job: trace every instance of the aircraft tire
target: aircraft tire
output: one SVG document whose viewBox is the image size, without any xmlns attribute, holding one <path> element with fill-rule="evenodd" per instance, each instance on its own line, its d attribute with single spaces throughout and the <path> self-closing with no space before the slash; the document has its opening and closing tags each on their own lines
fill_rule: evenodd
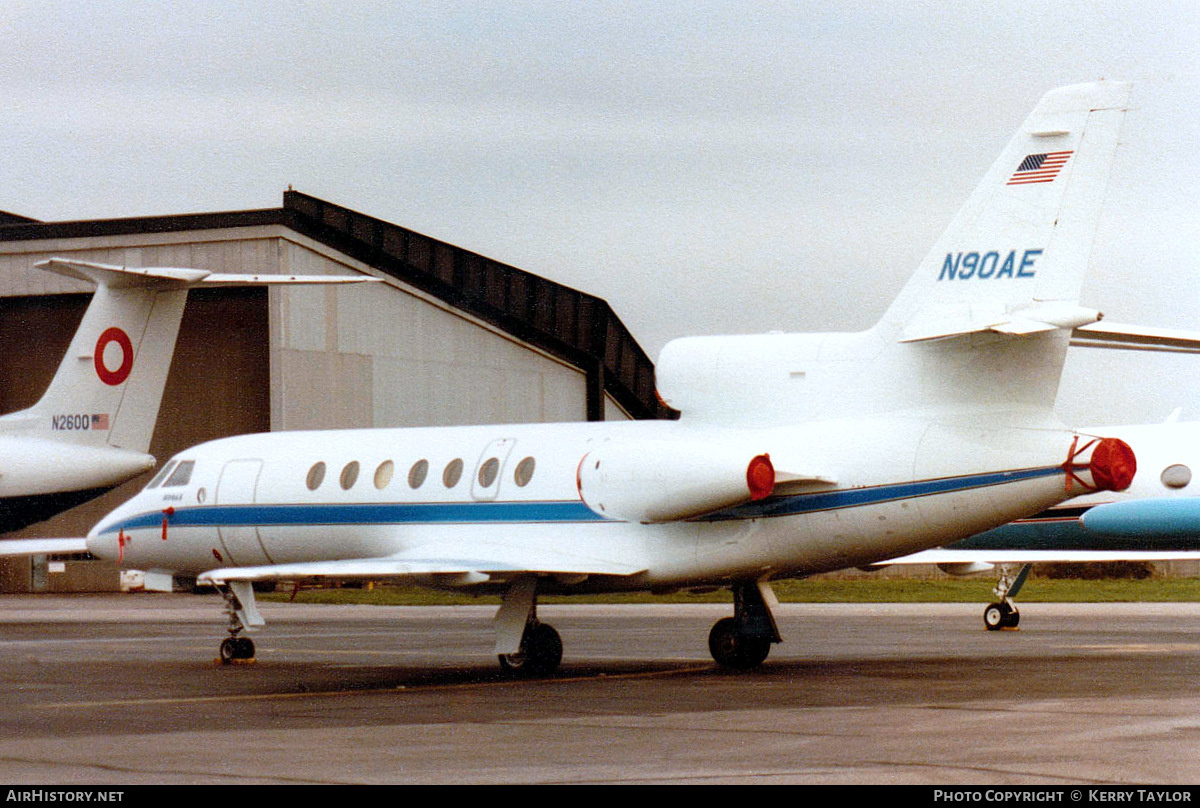
<svg viewBox="0 0 1200 808">
<path fill-rule="evenodd" d="M 501 668 L 508 672 L 516 675 L 534 677 L 551 675 L 561 663 L 563 648 L 560 636 L 551 625 L 543 623 L 534 623 L 526 628 L 521 643 L 521 652 L 512 655 L 502 654 L 498 656 Z"/>
<path fill-rule="evenodd" d="M 230 637 L 221 642 L 219 649 L 221 664 L 230 664 L 236 660 L 254 659 L 255 653 L 255 647 L 253 641 L 245 637 Z"/>
<path fill-rule="evenodd" d="M 709 650 L 715 661 L 722 667 L 740 670 L 748 670 L 759 666 L 768 656 L 771 644 L 768 639 L 748 636 L 739 632 L 736 618 L 728 617 L 720 620 L 713 626 L 709 636 Z"/>
<path fill-rule="evenodd" d="M 1016 627 L 1019 622 L 1019 611 L 1005 604 L 999 603 L 992 603 L 987 606 L 984 613 L 984 619 L 985 627 L 990 631 L 995 631 L 1005 628 Z"/>
</svg>

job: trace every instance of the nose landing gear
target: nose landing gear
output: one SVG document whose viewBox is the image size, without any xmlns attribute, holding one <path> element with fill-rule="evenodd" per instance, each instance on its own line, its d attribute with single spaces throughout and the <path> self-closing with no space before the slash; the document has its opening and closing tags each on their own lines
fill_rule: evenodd
<svg viewBox="0 0 1200 808">
<path fill-rule="evenodd" d="M 252 583 L 244 581 L 234 581 L 220 587 L 229 619 L 228 627 L 229 637 L 222 641 L 219 647 L 219 657 L 222 664 L 227 665 L 237 661 L 252 661 L 255 657 L 255 645 L 249 637 L 239 636 L 243 630 L 252 631 L 265 624 L 256 607 Z"/>
</svg>

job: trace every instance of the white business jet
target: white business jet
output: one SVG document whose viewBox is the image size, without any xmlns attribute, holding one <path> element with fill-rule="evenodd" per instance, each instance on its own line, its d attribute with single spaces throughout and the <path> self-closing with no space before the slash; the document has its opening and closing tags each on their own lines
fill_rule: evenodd
<svg viewBox="0 0 1200 808">
<path fill-rule="evenodd" d="M 0 533 L 18 529 L 85 502 L 154 467 L 155 460 L 148 452 L 189 288 L 235 285 L 356 282 L 369 279 L 359 276 L 256 276 L 219 274 L 197 269 L 157 268 L 130 268 L 56 258 L 36 264 L 37 268 L 96 283 L 96 292 L 48 389 L 34 407 L 0 416 Z M 0 555 L 82 551 L 85 543 L 81 540 L 0 542 Z"/>
<path fill-rule="evenodd" d="M 558 632 L 537 618 L 538 595 L 727 586 L 734 592 L 734 614 L 713 626 L 708 647 L 720 665 L 746 669 L 762 663 L 778 636 L 769 581 L 870 564 L 976 534 L 1090 491 L 1128 487 L 1136 462 L 1124 442 L 1066 429 L 1052 409 L 1071 330 L 1101 317 L 1077 302 L 1128 96 L 1128 85 L 1104 82 L 1058 89 L 1043 98 L 879 323 L 865 332 L 694 338 L 670 342 L 658 360 L 658 391 L 665 402 L 683 413 L 679 421 L 284 432 L 217 439 L 180 453 L 138 494 L 99 523 L 86 539 L 89 551 L 168 582 L 171 574 L 195 575 L 222 588 L 229 612 L 229 636 L 220 646 L 224 661 L 252 657 L 255 645 L 242 632 L 262 625 L 251 584 L 277 580 L 394 580 L 503 596 L 495 621 L 495 652 L 506 669 L 537 675 L 553 672 L 562 658 Z"/>
</svg>

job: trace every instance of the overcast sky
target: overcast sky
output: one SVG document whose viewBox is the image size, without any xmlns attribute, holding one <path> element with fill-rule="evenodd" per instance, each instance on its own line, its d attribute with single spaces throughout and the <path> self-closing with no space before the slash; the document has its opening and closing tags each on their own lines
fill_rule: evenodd
<svg viewBox="0 0 1200 808">
<path fill-rule="evenodd" d="M 1059 85 L 1104 78 L 1134 81 L 1134 108 L 1126 121 L 1084 300 L 1117 321 L 1200 330 L 1200 4 L 1145 2 L 645 2 L 74 2 L 0 1 L 0 209 L 49 221 L 278 207 L 287 186 L 456 244 L 606 298 L 653 357 L 670 338 L 698 333 L 857 330 L 873 323 L 1044 92 Z M 1071 357 L 1059 407 L 1070 424 L 1156 421 L 1183 405 L 1186 417 L 1200 418 L 1200 359 L 1088 352 Z"/>
</svg>

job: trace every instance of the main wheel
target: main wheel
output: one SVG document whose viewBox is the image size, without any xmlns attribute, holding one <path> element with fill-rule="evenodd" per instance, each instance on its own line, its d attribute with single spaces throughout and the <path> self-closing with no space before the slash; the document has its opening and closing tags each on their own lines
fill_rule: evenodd
<svg viewBox="0 0 1200 808">
<path fill-rule="evenodd" d="M 506 671 L 523 676 L 544 676 L 554 673 L 561 661 L 563 649 L 561 639 L 556 630 L 547 623 L 535 623 L 527 626 L 522 638 L 520 650 L 517 654 L 502 654 L 498 657 L 501 667 Z"/>
<path fill-rule="evenodd" d="M 771 644 L 768 639 L 744 635 L 739 631 L 737 620 L 731 617 L 720 619 L 713 627 L 709 637 L 709 650 L 715 661 L 723 667 L 744 670 L 755 668 L 767 658 Z"/>
<path fill-rule="evenodd" d="M 1019 611 L 1005 603 L 993 603 L 986 608 L 984 614 L 985 627 L 990 631 L 995 631 L 1004 628 L 1015 628 L 1019 623 Z"/>
</svg>

